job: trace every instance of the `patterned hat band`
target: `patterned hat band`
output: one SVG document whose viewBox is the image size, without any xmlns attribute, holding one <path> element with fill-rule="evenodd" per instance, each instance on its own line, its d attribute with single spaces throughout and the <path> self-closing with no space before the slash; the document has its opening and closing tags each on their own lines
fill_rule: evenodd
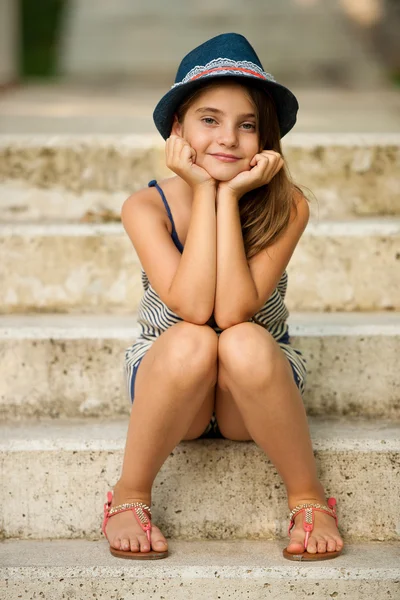
<svg viewBox="0 0 400 600">
<path fill-rule="evenodd" d="M 204 77 L 215 75 L 227 74 L 236 75 L 243 75 L 252 77 L 256 77 L 263 80 L 276 81 L 272 75 L 263 71 L 258 65 L 249 61 L 236 61 L 225 58 L 217 58 L 203 66 L 197 66 L 189 71 L 182 81 L 176 83 L 170 88 L 173 89 L 194 80 Z"/>
</svg>

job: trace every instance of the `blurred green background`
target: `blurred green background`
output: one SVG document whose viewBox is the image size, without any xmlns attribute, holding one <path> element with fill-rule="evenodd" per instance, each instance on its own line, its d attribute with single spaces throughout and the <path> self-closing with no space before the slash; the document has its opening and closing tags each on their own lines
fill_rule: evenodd
<svg viewBox="0 0 400 600">
<path fill-rule="evenodd" d="M 65 11 L 68 0 L 42 0 L 38 1 L 28 0 L 20 0 L 21 41 L 20 62 L 20 72 L 23 77 L 36 76 L 42 76 L 46 77 L 57 75 L 59 70 L 58 60 L 59 42 Z"/>
</svg>

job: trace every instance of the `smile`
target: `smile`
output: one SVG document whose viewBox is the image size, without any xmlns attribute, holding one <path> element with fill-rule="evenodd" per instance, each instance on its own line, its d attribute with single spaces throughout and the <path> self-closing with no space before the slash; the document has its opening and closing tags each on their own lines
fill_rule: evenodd
<svg viewBox="0 0 400 600">
<path fill-rule="evenodd" d="M 226 156 L 217 154 L 211 154 L 211 156 L 223 162 L 236 162 L 241 159 L 234 157 L 230 156 Z"/>
</svg>

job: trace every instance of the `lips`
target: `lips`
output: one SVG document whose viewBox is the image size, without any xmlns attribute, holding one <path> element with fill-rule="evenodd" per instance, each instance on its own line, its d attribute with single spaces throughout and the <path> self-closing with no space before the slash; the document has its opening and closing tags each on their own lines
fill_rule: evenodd
<svg viewBox="0 0 400 600">
<path fill-rule="evenodd" d="M 211 154 L 213 157 L 223 162 L 235 162 L 239 160 L 240 160 L 240 158 L 233 155 L 225 154 Z"/>
</svg>

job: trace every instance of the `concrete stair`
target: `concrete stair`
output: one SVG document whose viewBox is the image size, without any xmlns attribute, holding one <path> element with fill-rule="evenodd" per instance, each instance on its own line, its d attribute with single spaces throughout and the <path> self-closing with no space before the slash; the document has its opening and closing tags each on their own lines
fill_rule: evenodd
<svg viewBox="0 0 400 600">
<path fill-rule="evenodd" d="M 20 220 L 59 221 L 64 222 L 84 218 L 91 204 L 99 214 L 99 221 L 104 202 L 114 218 L 119 218 L 121 201 L 134 191 L 143 187 L 152 179 L 159 179 L 172 175 L 165 165 L 165 143 L 159 133 L 143 135 L 0 135 L 0 182 L 2 186 L 0 199 L 2 210 L 0 222 Z M 316 219 L 342 219 L 365 216 L 400 215 L 400 200 L 398 192 L 398 175 L 400 164 L 400 133 L 316 133 L 308 134 L 291 132 L 281 140 L 283 154 L 289 165 L 291 177 L 305 190 L 310 189 L 309 200 Z M 394 107 L 394 113 L 398 114 L 398 102 Z M 392 127 L 396 132 L 396 120 Z"/>
<path fill-rule="evenodd" d="M 334 560 L 317 563 L 290 563 L 282 558 L 281 551 L 285 544 L 280 542 L 247 540 L 199 541 L 170 540 L 170 555 L 167 560 L 139 562 L 119 561 L 110 555 L 104 543 L 81 540 L 11 541 L 0 543 L 0 593 L 2 598 L 14 600 L 39 598 L 43 600 L 63 600 L 67 598 L 95 598 L 147 600 L 151 598 L 163 600 L 203 600 L 263 598 L 293 600 L 340 598 L 364 600 L 370 597 L 394 600 L 398 597 L 399 583 L 399 547 L 394 543 L 366 543 L 348 544 L 346 554 Z"/>
<path fill-rule="evenodd" d="M 38 311 L 51 312 L 129 313 L 137 308 L 142 293 L 140 263 L 121 223 L 93 224 L 19 224 L 0 224 L 0 243 L 7 260 L 0 265 L 1 290 L 0 288 L 1 313 Z M 385 216 L 343 221 L 325 221 L 309 224 L 295 251 L 287 270 L 290 282 L 287 293 L 287 304 L 290 311 L 350 311 L 399 310 L 400 296 L 398 292 L 398 276 L 400 261 L 400 216 Z"/>
<path fill-rule="evenodd" d="M 124 353 L 139 333 L 136 310 L 141 297 L 140 262 L 119 220 L 122 200 L 152 179 L 165 177 L 163 144 L 151 136 L 86 136 L 54 137 L 0 136 L 0 431 L 0 563 L 0 597 L 9 600 L 20 598 L 139 598 L 287 598 L 332 597 L 394 599 L 399 588 L 400 406 L 398 358 L 400 349 L 399 271 L 400 205 L 398 178 L 400 138 L 398 134 L 360 136 L 293 136 L 284 147 L 294 180 L 312 190 L 310 222 L 289 264 L 287 300 L 291 340 L 308 358 L 308 375 L 304 397 L 320 477 L 328 494 L 337 497 L 340 527 L 347 545 L 344 555 L 332 562 L 309 565 L 285 562 L 280 552 L 287 542 L 288 511 L 284 486 L 273 465 L 255 443 L 206 439 L 180 443 L 171 453 L 156 478 L 153 491 L 154 521 L 171 541 L 169 560 L 145 565 L 111 558 L 100 528 L 105 492 L 115 484 L 121 468 L 130 408 L 123 368 Z"/>
<path fill-rule="evenodd" d="M 109 417 L 128 416 L 130 411 L 123 365 L 125 349 L 131 345 L 139 333 L 136 314 L 126 315 L 82 315 L 33 314 L 29 315 L 0 315 L 0 419 L 10 421 L 32 418 L 50 417 L 55 418 Z M 399 419 L 400 414 L 398 354 L 400 341 L 400 316 L 398 312 L 339 313 L 291 313 L 288 322 L 292 343 L 306 354 L 308 366 L 307 381 L 304 401 L 309 415 L 330 417 L 347 416 L 370 418 Z"/>
<path fill-rule="evenodd" d="M 121 420 L 87 419 L 8 422 L 0 427 L 0 456 L 3 478 L 9 485 L 0 489 L 0 505 L 7 508 L 2 517 L 3 538 L 74 538 L 97 539 L 101 538 L 101 516 L 106 493 L 118 478 L 122 462 L 128 424 L 127 418 Z M 152 506 L 154 521 L 168 537 L 183 539 L 257 539 L 286 538 L 288 518 L 285 488 L 275 469 L 261 449 L 252 442 L 236 442 L 225 440 L 202 439 L 182 443 L 173 450 L 158 473 L 154 484 Z M 310 417 L 310 429 L 321 480 L 328 494 L 337 497 L 341 528 L 347 540 L 394 541 L 398 539 L 398 499 L 400 495 L 400 424 L 385 420 L 316 419 Z"/>
<path fill-rule="evenodd" d="M 55 137 L 88 134 L 95 134 L 94 143 L 100 133 L 124 136 L 128 133 L 143 134 L 153 134 L 157 133 L 151 114 L 158 101 L 169 88 L 170 82 L 163 86 L 158 79 L 143 87 L 136 82 L 118 81 L 109 82 L 103 79 L 93 84 L 86 78 L 78 84 L 67 80 L 47 81 L 45 85 L 32 81 L 22 86 L 10 89 L 2 96 L 0 104 L 0 131 L 4 134 L 20 134 L 24 137 L 47 134 L 47 140 L 53 144 Z M 375 86 L 364 89 L 339 88 L 324 85 L 308 86 L 303 80 L 293 88 L 300 106 L 295 128 L 284 138 L 283 143 L 300 133 L 309 135 L 322 132 L 326 134 L 351 132 L 364 135 L 368 133 L 378 134 L 399 132 L 400 126 L 399 110 L 400 96 L 395 86 Z M 135 186 L 135 179 L 130 184 Z"/>
<path fill-rule="evenodd" d="M 244 0 L 204 0 L 200 3 L 171 0 L 167 4 L 161 0 L 145 1 L 115 0 L 112 4 L 105 1 L 72 0 L 66 15 L 62 38 L 60 69 L 71 76 L 83 79 L 108 79 L 112 81 L 130 77 L 133 81 L 172 84 L 178 64 L 186 53 L 212 36 L 227 32 L 237 32 L 246 36 L 254 47 L 266 71 L 274 74 L 279 81 L 325 85 L 336 84 L 358 89 L 384 85 L 384 71 L 377 56 L 359 24 L 351 21 L 345 11 L 346 5 L 336 2 L 294 2 L 290 0 L 252 0 L 250 7 Z"/>
</svg>

